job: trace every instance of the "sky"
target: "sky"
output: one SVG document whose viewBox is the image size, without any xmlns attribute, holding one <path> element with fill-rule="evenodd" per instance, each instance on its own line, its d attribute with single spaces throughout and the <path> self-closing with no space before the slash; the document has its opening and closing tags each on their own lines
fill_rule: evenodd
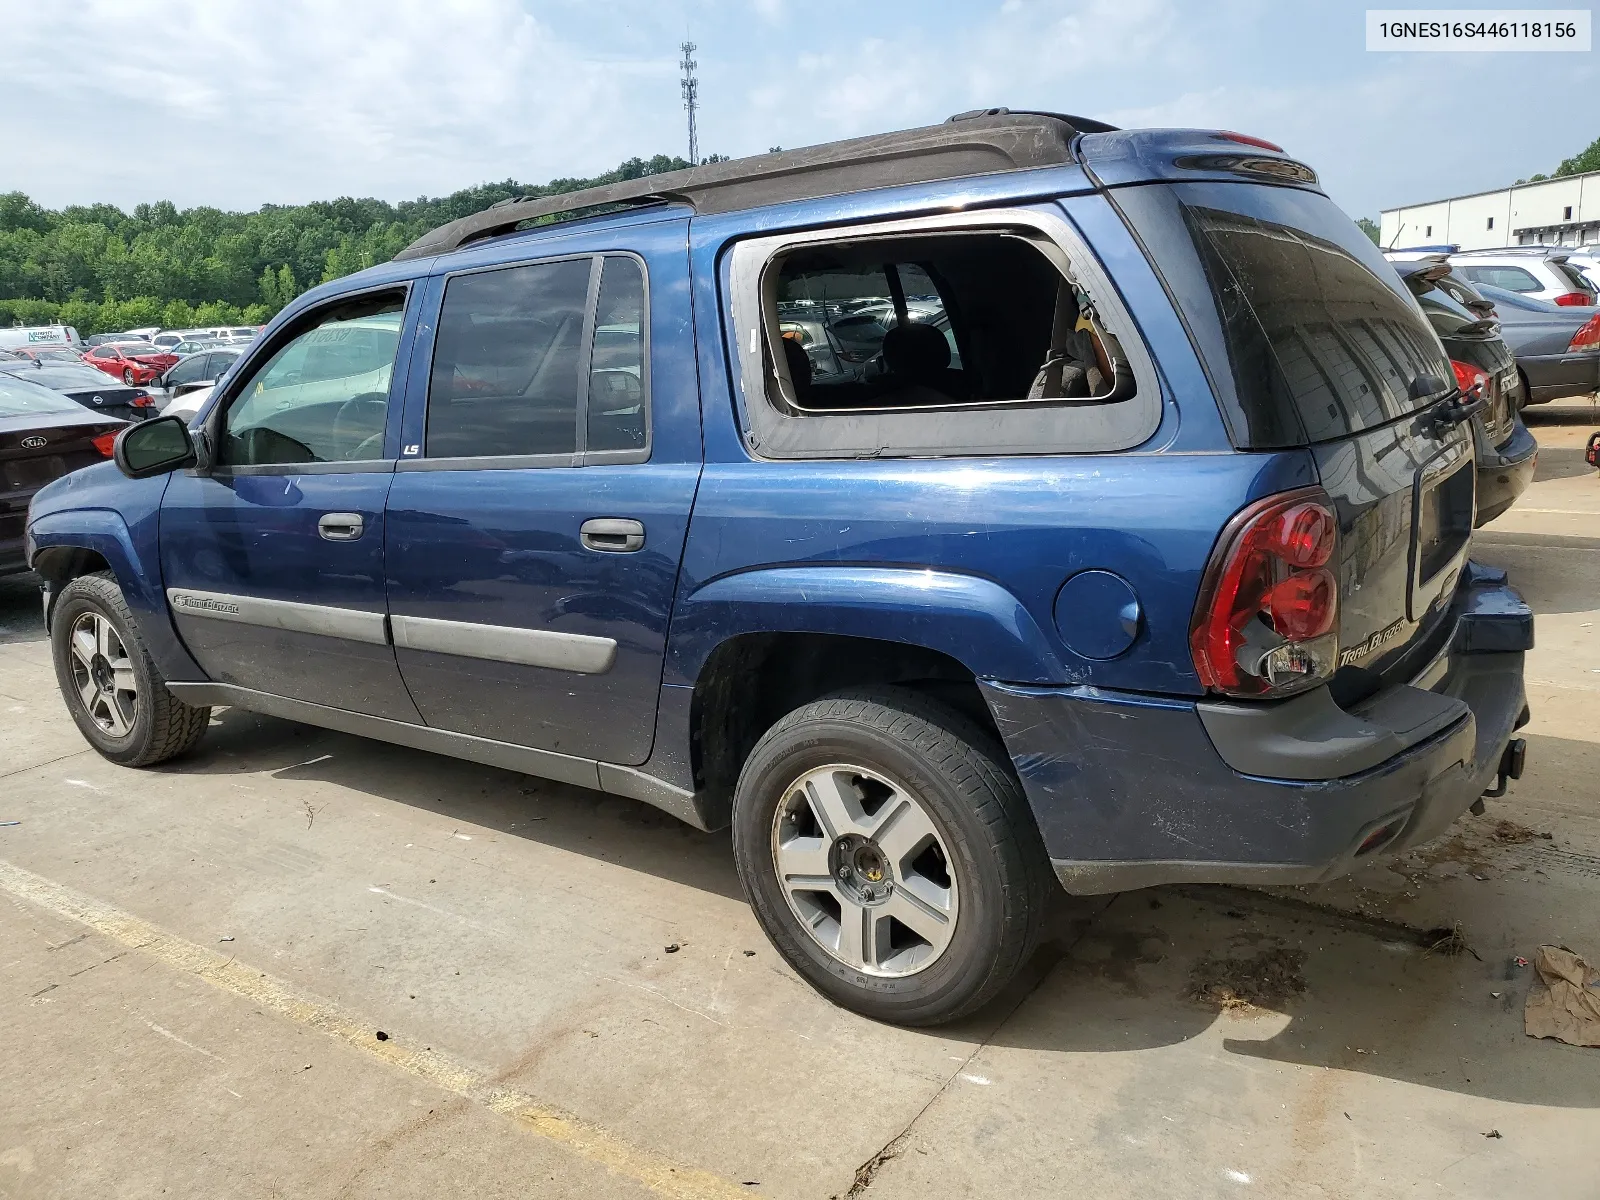
<svg viewBox="0 0 1600 1200">
<path fill-rule="evenodd" d="M 0 124 L 8 129 L 0 191 L 22 190 L 49 207 L 105 201 L 124 207 L 157 199 L 242 210 L 353 194 L 397 201 L 511 177 L 526 182 L 596 174 L 629 157 L 686 152 L 677 47 L 687 33 L 698 45 L 702 152 L 738 156 L 939 121 L 957 111 L 993 106 L 1077 113 L 1124 126 L 1225 127 L 1272 139 L 1318 170 L 1330 195 L 1352 216 L 1375 216 L 1380 209 L 1497 187 L 1555 166 L 1600 136 L 1600 62 L 1594 53 L 1386 54 L 1365 51 L 1364 5 L 1332 0 L 722 0 L 166 0 L 7 0 L 0 50 Z"/>
</svg>

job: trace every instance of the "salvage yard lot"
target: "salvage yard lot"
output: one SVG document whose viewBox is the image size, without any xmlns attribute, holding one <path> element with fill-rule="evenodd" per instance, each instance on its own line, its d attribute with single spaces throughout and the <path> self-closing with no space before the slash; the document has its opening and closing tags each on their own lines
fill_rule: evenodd
<svg viewBox="0 0 1600 1200">
<path fill-rule="evenodd" d="M 88 750 L 58 700 L 32 584 L 0 580 L 0 822 L 0 892 L 0 1196 L 494 1196 L 1241 1196 L 1592 1196 L 1600 1192 L 1600 1052 L 1524 1037 L 1521 1012 L 1531 972 L 1514 961 L 1551 942 L 1600 959 L 1600 484 L 1580 463 L 1593 408 L 1528 410 L 1542 449 L 1538 481 L 1514 509 L 1478 536 L 1474 557 L 1508 570 L 1537 613 L 1539 646 L 1529 658 L 1528 772 L 1509 794 L 1418 853 L 1319 890 L 1167 889 L 1058 902 L 1049 939 L 1016 987 L 976 1018 L 932 1033 L 877 1025 L 830 1006 L 780 963 L 742 901 L 725 835 L 703 835 L 641 804 L 226 709 L 195 754 L 152 771 L 123 771 Z M 1471 952 L 1450 956 L 1426 932 L 1457 926 Z"/>
</svg>

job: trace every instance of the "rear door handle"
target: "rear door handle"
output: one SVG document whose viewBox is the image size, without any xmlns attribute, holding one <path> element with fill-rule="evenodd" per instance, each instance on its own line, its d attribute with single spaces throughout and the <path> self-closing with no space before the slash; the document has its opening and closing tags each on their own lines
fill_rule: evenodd
<svg viewBox="0 0 1600 1200">
<path fill-rule="evenodd" d="M 339 542 L 356 540 L 363 534 L 364 520 L 361 514 L 344 512 L 333 512 L 322 515 L 318 521 L 318 530 L 321 537 L 326 540 Z"/>
<path fill-rule="evenodd" d="M 645 530 L 643 524 L 637 520 L 614 518 L 594 518 L 585 521 L 580 528 L 580 539 L 583 547 L 596 551 L 615 553 L 631 553 L 642 549 L 645 544 Z"/>
</svg>

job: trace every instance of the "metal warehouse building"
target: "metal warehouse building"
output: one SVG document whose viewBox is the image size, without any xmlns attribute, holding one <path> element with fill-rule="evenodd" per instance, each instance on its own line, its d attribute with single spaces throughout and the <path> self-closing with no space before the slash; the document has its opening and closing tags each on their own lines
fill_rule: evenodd
<svg viewBox="0 0 1600 1200">
<path fill-rule="evenodd" d="M 1600 171 L 1596 171 L 1383 211 L 1380 218 L 1380 241 L 1384 248 L 1453 243 L 1465 250 L 1532 244 L 1579 244 L 1600 242 Z"/>
</svg>

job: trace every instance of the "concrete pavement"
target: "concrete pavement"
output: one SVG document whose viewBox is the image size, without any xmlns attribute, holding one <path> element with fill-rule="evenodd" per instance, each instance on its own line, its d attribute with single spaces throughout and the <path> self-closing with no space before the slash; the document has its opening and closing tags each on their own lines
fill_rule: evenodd
<svg viewBox="0 0 1600 1200">
<path fill-rule="evenodd" d="M 58 700 L 31 585 L 0 581 L 0 822 L 0 900 L 0 1197 L 155 1196 L 432 1197 L 451 1190 L 486 1196 L 1233 1196 L 1600 1196 L 1600 1053 L 1525 1038 L 1520 1013 L 1530 974 L 1513 960 L 1555 941 L 1600 960 L 1600 482 L 1571 463 L 1597 418 L 1588 409 L 1533 410 L 1541 476 L 1520 505 L 1479 535 L 1475 556 L 1508 569 L 1538 612 L 1528 773 L 1510 794 L 1421 852 L 1318 890 L 1168 889 L 1058 904 L 1049 940 L 1012 992 L 970 1021 L 932 1033 L 875 1025 L 823 1003 L 767 947 L 740 896 L 725 836 L 700 834 L 632 802 L 239 712 L 221 710 L 197 753 L 153 771 L 123 771 L 88 751 Z M 1430 952 L 1422 931 L 1459 924 L 1470 954 Z M 1229 989 L 1264 1002 L 1231 1007 Z"/>
</svg>

